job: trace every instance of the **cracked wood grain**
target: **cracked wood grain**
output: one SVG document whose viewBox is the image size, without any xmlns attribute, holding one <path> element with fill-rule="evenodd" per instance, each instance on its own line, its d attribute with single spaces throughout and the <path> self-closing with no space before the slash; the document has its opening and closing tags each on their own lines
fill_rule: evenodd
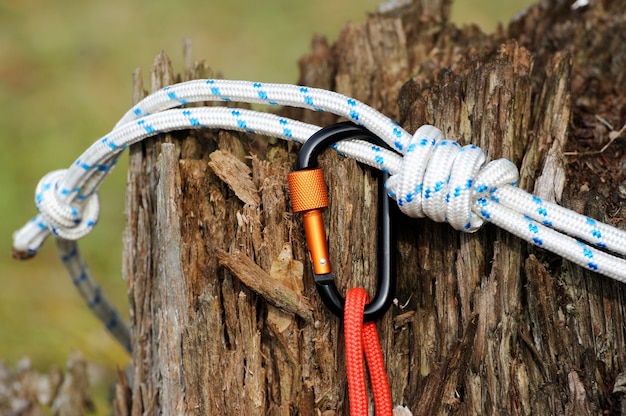
<svg viewBox="0 0 626 416">
<path fill-rule="evenodd" d="M 236 277 L 271 304 L 285 311 L 299 316 L 307 322 L 313 324 L 313 308 L 308 300 L 299 293 L 285 285 L 271 278 L 269 274 L 255 264 L 253 260 L 246 256 L 240 251 L 236 250 L 230 253 L 217 250 L 216 254 L 219 260 L 220 264 L 229 269 Z"/>
</svg>

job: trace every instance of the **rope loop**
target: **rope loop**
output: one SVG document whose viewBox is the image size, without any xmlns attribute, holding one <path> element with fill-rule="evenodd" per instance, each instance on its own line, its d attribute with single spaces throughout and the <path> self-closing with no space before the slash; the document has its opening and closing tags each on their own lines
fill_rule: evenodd
<svg viewBox="0 0 626 416">
<path fill-rule="evenodd" d="M 400 171 L 389 178 L 386 184 L 389 195 L 395 199 L 401 211 L 411 217 L 427 217 L 438 222 L 447 222 L 458 231 L 474 232 L 484 224 L 483 214 L 474 211 L 475 202 L 488 197 L 500 187 L 507 185 L 516 185 L 519 177 L 518 169 L 510 160 L 500 159 L 492 161 L 485 165 L 486 156 L 483 150 L 474 145 L 460 146 L 456 141 L 445 140 L 442 131 L 433 126 L 426 125 L 419 128 L 413 136 L 402 159 Z"/>
<path fill-rule="evenodd" d="M 86 195 L 78 195 L 72 190 L 63 188 L 60 184 L 66 176 L 68 169 L 52 171 L 44 176 L 37 185 L 35 193 L 35 201 L 41 216 L 40 228 L 44 227 L 55 236 L 68 240 L 77 240 L 87 235 L 93 228 L 97 222 L 100 210 L 99 200 L 97 192 Z M 78 202 L 72 203 L 73 196 Z"/>
<path fill-rule="evenodd" d="M 356 287 L 348 290 L 345 301 L 344 322 L 346 362 L 346 369 L 348 384 L 350 411 L 351 415 L 368 416 L 368 405 L 367 384 L 364 357 L 367 362 L 374 402 L 376 415 L 392 416 L 392 399 L 382 351 L 375 322 L 363 322 L 365 305 L 370 302 L 367 293 L 362 287 Z"/>
</svg>

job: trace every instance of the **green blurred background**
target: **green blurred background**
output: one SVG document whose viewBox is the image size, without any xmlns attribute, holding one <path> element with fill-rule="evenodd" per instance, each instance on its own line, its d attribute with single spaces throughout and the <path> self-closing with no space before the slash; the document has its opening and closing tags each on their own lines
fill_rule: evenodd
<svg viewBox="0 0 626 416">
<path fill-rule="evenodd" d="M 193 60 L 204 60 L 227 78 L 289 83 L 297 81 L 297 59 L 308 51 L 312 34 L 319 33 L 334 41 L 346 21 L 363 22 L 367 12 L 376 10 L 379 0 L 318 0 L 309 2 L 289 0 L 266 2 L 250 0 L 165 2 L 161 1 L 86 0 L 79 2 L 72 0 L 0 0 L 0 145 L 0 213 L 0 359 L 12 364 L 28 355 L 35 368 L 45 371 L 52 365 L 63 366 L 70 350 L 76 348 L 82 351 L 90 362 L 98 400 L 98 414 L 107 414 L 103 390 L 114 380 L 115 368 L 126 366 L 128 358 L 83 304 L 57 258 L 52 241 L 48 241 L 40 254 L 26 263 L 10 259 L 11 233 L 34 215 L 33 193 L 37 181 L 48 171 L 66 167 L 95 140 L 107 133 L 131 104 L 131 72 L 140 66 L 146 75 L 155 55 L 162 49 L 169 53 L 176 72 L 182 69 L 182 43 L 186 37 L 193 43 Z M 123 313 L 127 315 L 125 283 L 120 279 L 126 163 L 125 159 L 104 184 L 100 193 L 102 208 L 99 227 L 83 241 L 82 252 L 105 291 Z M 453 20 L 459 24 L 476 23 L 486 31 L 493 31 L 498 21 L 506 22 L 516 13 L 530 4 L 530 0 L 466 0 L 453 5 Z"/>
</svg>

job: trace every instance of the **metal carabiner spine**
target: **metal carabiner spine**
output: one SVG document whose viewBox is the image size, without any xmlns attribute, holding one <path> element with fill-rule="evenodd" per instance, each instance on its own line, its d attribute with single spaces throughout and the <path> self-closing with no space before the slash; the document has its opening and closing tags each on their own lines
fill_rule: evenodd
<svg viewBox="0 0 626 416">
<path fill-rule="evenodd" d="M 298 156 L 297 171 L 290 173 L 288 178 L 292 203 L 294 212 L 302 212 L 306 238 L 313 269 L 313 273 L 317 289 L 325 305 L 337 316 L 342 316 L 345 301 L 336 286 L 329 258 L 327 240 L 321 210 L 328 206 L 328 198 L 322 170 L 315 166 L 319 154 L 329 146 L 342 140 L 353 138 L 365 140 L 377 145 L 387 147 L 382 140 L 366 129 L 349 122 L 344 122 L 325 127 L 312 135 L 302 147 Z M 379 197 L 380 209 L 378 237 L 379 257 L 379 273 L 376 294 L 371 302 L 365 307 L 364 320 L 371 321 L 381 317 L 391 305 L 395 296 L 395 278 L 393 271 L 392 229 L 389 198 L 384 190 L 384 183 L 388 175 L 383 173 L 379 182 Z"/>
</svg>

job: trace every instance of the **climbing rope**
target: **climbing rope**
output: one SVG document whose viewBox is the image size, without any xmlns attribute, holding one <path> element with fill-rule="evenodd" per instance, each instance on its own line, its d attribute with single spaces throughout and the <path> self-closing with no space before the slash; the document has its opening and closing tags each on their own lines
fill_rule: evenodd
<svg viewBox="0 0 626 416">
<path fill-rule="evenodd" d="M 344 312 L 344 325 L 346 364 L 350 409 L 350 414 L 356 416 L 368 416 L 368 400 L 364 356 L 367 362 L 371 383 L 376 415 L 392 416 L 392 400 L 382 352 L 376 328 L 376 324 L 372 321 L 364 323 L 364 307 L 369 301 L 367 293 L 363 288 L 357 287 L 349 290 L 346 296 Z"/>
<path fill-rule="evenodd" d="M 301 143 L 321 128 L 316 126 L 267 113 L 223 107 L 180 107 L 193 102 L 218 101 L 224 103 L 241 102 L 300 107 L 318 111 L 326 111 L 346 118 L 368 129 L 387 143 L 394 152 L 361 140 L 345 140 L 332 146 L 341 154 L 389 173 L 386 189 L 404 213 L 413 217 L 428 217 L 439 222 L 449 222 L 457 231 L 474 232 L 485 222 L 490 222 L 533 244 L 551 251 L 585 268 L 626 283 L 626 261 L 612 253 L 626 255 L 626 232 L 566 209 L 516 188 L 519 175 L 516 167 L 510 160 L 498 159 L 486 163 L 486 154 L 474 145 L 462 146 L 444 138 L 442 132 L 433 126 L 422 126 L 412 136 L 392 120 L 358 100 L 326 90 L 292 85 L 222 80 L 194 80 L 167 87 L 148 96 L 129 110 L 110 133 L 93 144 L 67 170 L 55 171 L 43 177 L 36 189 L 35 202 L 40 213 L 14 234 L 13 252 L 15 257 L 24 258 L 35 255 L 48 235 L 53 234 L 66 268 L 92 308 L 124 345 L 129 345 L 128 332 L 93 281 L 73 242 L 89 233 L 97 222 L 99 211 L 97 190 L 102 181 L 111 172 L 124 148 L 147 137 L 166 132 L 184 129 L 217 128 L 261 134 Z"/>
</svg>

